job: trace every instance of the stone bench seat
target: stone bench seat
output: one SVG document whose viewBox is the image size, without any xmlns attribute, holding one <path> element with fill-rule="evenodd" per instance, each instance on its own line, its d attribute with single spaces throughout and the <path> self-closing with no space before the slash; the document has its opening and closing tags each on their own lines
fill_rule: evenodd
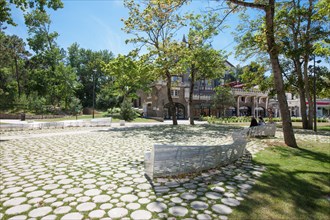
<svg viewBox="0 0 330 220">
<path fill-rule="evenodd" d="M 185 174 L 194 173 L 229 164 L 237 160 L 244 155 L 246 143 L 246 131 L 243 131 L 232 133 L 233 143 L 209 146 L 197 145 L 190 145 L 158 144 L 154 144 L 151 151 L 145 153 L 145 173 L 152 179 L 156 177 L 175 176 Z"/>
<path fill-rule="evenodd" d="M 90 124 L 92 127 L 97 126 L 111 126 L 112 118 L 110 117 L 106 118 L 101 118 L 91 119 Z"/>
<path fill-rule="evenodd" d="M 275 137 L 276 129 L 276 124 L 274 123 L 268 123 L 268 124 L 256 126 L 248 128 L 247 132 L 247 136 L 250 137 Z"/>
<path fill-rule="evenodd" d="M 86 125 L 84 124 L 86 124 L 84 120 L 65 120 L 63 121 L 59 121 L 64 124 L 62 125 L 65 127 L 82 127 Z"/>
</svg>

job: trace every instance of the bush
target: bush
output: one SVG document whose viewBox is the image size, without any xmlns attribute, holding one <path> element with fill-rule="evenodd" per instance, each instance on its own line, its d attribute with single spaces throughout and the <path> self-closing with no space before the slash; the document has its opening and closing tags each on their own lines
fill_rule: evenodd
<svg viewBox="0 0 330 220">
<path fill-rule="evenodd" d="M 212 124 L 216 123 L 216 119 L 217 120 L 215 116 L 211 116 L 207 117 L 202 117 L 202 120 L 206 120 L 208 123 Z"/>
<path fill-rule="evenodd" d="M 127 121 L 131 121 L 138 117 L 139 115 L 139 113 L 135 110 L 132 108 L 131 102 L 130 102 L 126 100 L 121 104 L 120 113 L 120 115 L 123 120 Z"/>
<path fill-rule="evenodd" d="M 108 114 L 110 115 L 114 115 L 118 114 L 119 115 L 121 111 L 121 108 L 113 107 L 114 108 L 109 108 L 107 111 Z"/>
</svg>

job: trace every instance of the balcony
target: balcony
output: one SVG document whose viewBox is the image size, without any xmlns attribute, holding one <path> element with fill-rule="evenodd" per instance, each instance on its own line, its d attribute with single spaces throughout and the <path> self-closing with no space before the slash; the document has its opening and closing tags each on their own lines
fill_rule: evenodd
<svg viewBox="0 0 330 220">
<path fill-rule="evenodd" d="M 236 96 L 259 96 L 268 97 L 268 92 L 264 92 L 254 89 L 243 89 L 237 88 L 233 88 L 231 89 L 235 97 Z"/>
</svg>

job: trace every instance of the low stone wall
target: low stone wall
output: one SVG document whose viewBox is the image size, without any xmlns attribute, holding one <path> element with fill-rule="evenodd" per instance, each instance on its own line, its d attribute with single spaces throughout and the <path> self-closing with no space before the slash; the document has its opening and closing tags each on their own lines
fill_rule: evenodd
<svg viewBox="0 0 330 220">
<path fill-rule="evenodd" d="M 58 118 L 62 118 L 66 116 L 62 115 L 32 115 L 26 114 L 25 117 L 25 119 L 47 119 Z M 1 113 L 0 115 L 0 119 L 17 119 L 21 120 L 22 115 L 20 114 L 5 114 Z"/>
</svg>

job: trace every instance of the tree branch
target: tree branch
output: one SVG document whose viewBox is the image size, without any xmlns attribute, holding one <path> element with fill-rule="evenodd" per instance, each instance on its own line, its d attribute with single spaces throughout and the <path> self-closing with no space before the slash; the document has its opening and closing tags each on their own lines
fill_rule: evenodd
<svg viewBox="0 0 330 220">
<path fill-rule="evenodd" d="M 254 8 L 264 10 L 266 9 L 266 5 L 262 4 L 248 2 L 237 0 L 228 0 L 228 1 L 237 5 L 243 6 L 246 7 Z"/>
</svg>

